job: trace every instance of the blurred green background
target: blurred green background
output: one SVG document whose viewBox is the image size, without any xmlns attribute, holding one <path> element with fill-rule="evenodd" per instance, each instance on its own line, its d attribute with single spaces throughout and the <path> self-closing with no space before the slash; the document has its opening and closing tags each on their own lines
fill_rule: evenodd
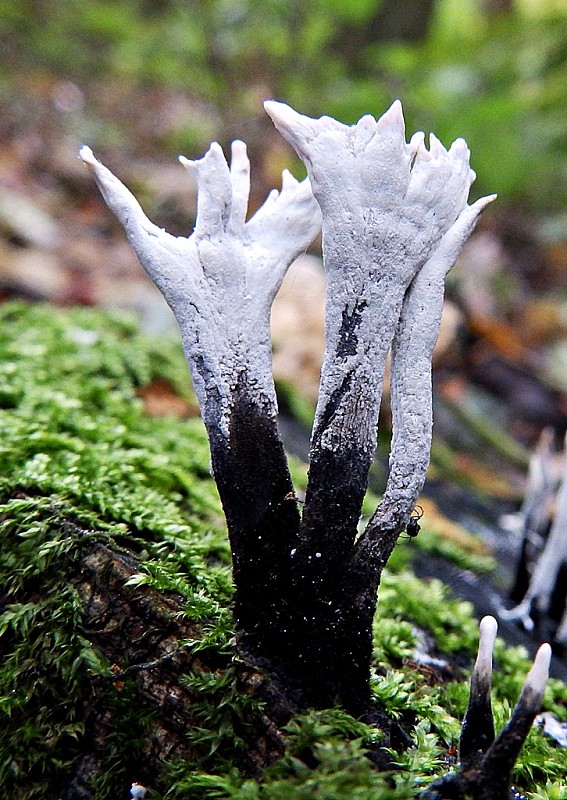
<svg viewBox="0 0 567 800">
<path fill-rule="evenodd" d="M 259 105 L 266 96 L 282 99 L 308 115 L 329 114 L 350 123 L 366 112 L 379 116 L 396 96 L 403 100 L 409 134 L 416 129 L 433 130 L 446 145 L 459 135 L 467 139 L 478 176 L 474 195 L 498 191 L 501 199 L 543 211 L 558 211 L 567 204 L 567 0 L 292 0 L 88 0 L 4 0 L 0 2 L 1 126 L 25 126 L 30 115 L 41 113 L 41 97 L 48 93 L 72 134 L 104 148 L 124 146 L 138 137 L 138 144 L 191 155 L 201 153 L 213 137 L 224 143 L 237 136 L 249 142 L 252 153 L 261 152 L 270 128 Z M 39 104 L 30 110 L 21 98 L 35 91 Z"/>
</svg>

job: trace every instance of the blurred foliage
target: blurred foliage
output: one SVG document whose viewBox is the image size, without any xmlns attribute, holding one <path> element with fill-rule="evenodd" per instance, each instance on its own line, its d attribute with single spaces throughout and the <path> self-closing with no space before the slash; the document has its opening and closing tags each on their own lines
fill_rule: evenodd
<svg viewBox="0 0 567 800">
<path fill-rule="evenodd" d="M 0 56 L 4 85 L 18 72 L 51 73 L 76 83 L 84 91 L 95 82 L 120 81 L 132 85 L 182 89 L 194 104 L 183 135 L 170 144 L 201 148 L 211 134 L 222 140 L 257 129 L 261 99 L 272 95 L 311 115 L 330 114 L 350 124 L 364 113 L 380 114 L 397 95 L 403 99 L 409 129 L 434 129 L 445 144 L 461 134 L 469 142 L 478 176 L 476 193 L 499 192 L 501 200 L 519 201 L 543 210 L 561 208 L 567 199 L 567 2 L 563 0 L 519 0 L 503 3 L 474 0 L 437 0 L 427 5 L 429 14 L 419 41 L 386 24 L 399 7 L 387 0 L 231 0 L 90 0 L 68 0 L 47 4 L 39 0 L 0 0 Z M 406 18 L 416 13 L 421 4 L 407 0 Z"/>
</svg>

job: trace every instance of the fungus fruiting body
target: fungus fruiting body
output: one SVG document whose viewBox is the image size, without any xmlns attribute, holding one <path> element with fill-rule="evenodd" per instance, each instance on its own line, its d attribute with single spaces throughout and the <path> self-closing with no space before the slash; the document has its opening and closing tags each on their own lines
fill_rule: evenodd
<svg viewBox="0 0 567 800">
<path fill-rule="evenodd" d="M 531 461 L 526 497 L 521 512 L 521 524 L 523 539 L 519 570 L 527 574 L 518 577 L 516 584 L 527 583 L 520 603 L 512 609 L 499 611 L 501 618 L 520 622 L 525 629 L 532 631 L 535 627 L 534 617 L 539 613 L 549 613 L 553 598 L 556 593 L 562 594 L 563 612 L 555 633 L 555 640 L 562 645 L 567 644 L 567 600 L 564 589 L 559 586 L 561 571 L 567 561 L 567 444 L 562 453 L 561 475 L 557 476 L 554 468 L 551 435 L 549 431 L 544 431 Z"/>
<path fill-rule="evenodd" d="M 509 721 L 499 734 L 495 736 L 490 694 L 492 671 L 492 658 L 497 629 L 496 619 L 486 616 L 480 623 L 480 637 L 478 654 L 471 678 L 469 702 L 462 727 L 459 756 L 460 764 L 459 770 L 448 774 L 436 781 L 422 795 L 423 800 L 510 800 L 511 794 L 510 786 L 511 774 L 520 751 L 540 709 L 549 672 L 551 653 L 550 645 L 546 643 L 541 645 L 536 654 L 533 665 L 525 680 L 520 696 Z"/>
<path fill-rule="evenodd" d="M 406 529 L 425 479 L 431 441 L 431 359 L 441 317 L 445 276 L 491 196 L 466 204 L 474 173 L 470 168 L 468 147 L 460 138 L 447 151 L 432 133 L 428 150 L 419 132 L 407 143 L 399 100 L 378 120 L 368 115 L 350 127 L 328 117 L 313 120 L 276 101 L 264 104 L 271 119 L 307 165 L 308 178 L 300 184 L 285 173 L 281 193 L 272 193 L 259 211 L 246 222 L 250 170 L 243 143 L 233 142 L 230 169 L 217 143 L 198 161 L 181 160 L 198 181 L 196 229 L 189 238 L 175 238 L 151 224 L 130 192 L 84 147 L 80 155 L 93 171 L 106 202 L 120 220 L 145 269 L 159 287 L 175 313 L 211 445 L 212 465 L 228 524 L 236 592 L 234 610 L 241 648 L 266 662 L 303 703 L 326 707 L 338 698 L 348 710 L 362 714 L 368 707 L 373 618 L 381 572 L 401 532 Z M 277 427 L 268 324 L 271 303 L 290 261 L 310 244 L 322 224 L 323 262 L 327 278 L 326 345 L 310 451 L 308 483 L 301 514 L 295 496 Z M 358 525 L 376 443 L 376 431 L 387 356 L 390 350 L 393 424 L 390 472 L 383 501 L 360 536 Z"/>
</svg>

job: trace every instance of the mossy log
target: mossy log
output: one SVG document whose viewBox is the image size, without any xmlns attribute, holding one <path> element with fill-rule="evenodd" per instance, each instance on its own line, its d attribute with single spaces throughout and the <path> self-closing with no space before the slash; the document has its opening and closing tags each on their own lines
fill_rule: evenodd
<svg viewBox="0 0 567 800">
<path fill-rule="evenodd" d="M 126 692 L 143 721 L 143 745 L 132 754 L 126 746 L 120 755 L 124 772 L 143 784 L 164 790 L 164 764 L 177 760 L 193 761 L 200 756 L 188 735 L 198 722 L 199 689 L 183 679 L 191 675 L 212 675 L 230 670 L 238 692 L 258 704 L 258 711 L 249 713 L 243 725 L 234 717 L 235 735 L 241 737 L 245 745 L 236 761 L 247 774 L 258 775 L 284 751 L 284 738 L 280 729 L 290 718 L 294 710 L 268 676 L 251 665 L 211 649 L 193 654 L 193 646 L 203 639 L 203 625 L 186 619 L 184 597 L 145 586 L 137 588 L 128 583 L 138 572 L 140 562 L 129 553 L 100 543 L 84 545 L 72 582 L 82 604 L 84 633 L 110 665 L 110 672 L 92 678 L 86 713 L 86 734 L 78 745 L 76 757 L 67 775 L 61 796 L 68 800 L 94 798 L 92 787 L 105 768 L 104 763 L 108 758 L 108 740 L 116 726 L 114 696 Z M 124 798 L 129 784 L 124 786 Z"/>
<path fill-rule="evenodd" d="M 422 586 L 408 572 L 385 577 L 374 644 L 373 715 L 364 724 L 337 708 L 298 712 L 297 698 L 281 690 L 267 663 L 253 664 L 237 646 L 231 609 L 230 552 L 218 494 L 210 474 L 208 445 L 201 420 L 190 417 L 192 407 L 182 354 L 176 345 L 141 337 L 134 322 L 88 310 L 54 310 L 47 306 L 0 305 L 0 526 L 0 794 L 15 800 L 125 800 L 134 780 L 150 788 L 150 798 L 264 800 L 292 797 L 410 798 L 450 764 L 451 743 L 457 737 L 465 695 L 437 671 L 430 687 L 410 665 L 416 642 L 410 623 L 433 630 L 440 653 L 452 652 L 467 664 L 477 641 L 469 610 L 450 600 L 439 585 Z M 532 775 L 554 779 L 564 773 L 563 755 L 536 737 L 528 764 Z M 515 655 L 506 662 L 522 677 L 507 676 L 501 687 L 505 699 L 515 702 L 526 665 Z M 154 416 L 153 386 L 170 391 L 177 417 Z M 550 703 L 566 701 L 556 686 Z M 403 769 L 381 773 L 393 766 L 393 758 Z"/>
<path fill-rule="evenodd" d="M 140 336 L 134 322 L 80 309 L 63 313 L 43 306 L 2 305 L 0 414 L 2 418 L 0 517 L 2 527 L 0 621 L 0 700 L 9 720 L 0 731 L 0 787 L 11 798 L 86 798 L 125 797 L 134 779 L 160 790 L 167 788 L 166 766 L 175 762 L 196 763 L 210 750 L 239 764 L 247 774 L 256 775 L 284 751 L 280 726 L 287 722 L 293 710 L 267 676 L 237 656 L 232 644 L 230 557 L 217 493 L 209 473 L 208 450 L 200 419 L 153 418 L 145 412 L 153 381 L 164 383 L 191 408 L 183 362 L 176 347 Z M 191 731 L 209 724 L 211 736 L 190 737 Z"/>
</svg>

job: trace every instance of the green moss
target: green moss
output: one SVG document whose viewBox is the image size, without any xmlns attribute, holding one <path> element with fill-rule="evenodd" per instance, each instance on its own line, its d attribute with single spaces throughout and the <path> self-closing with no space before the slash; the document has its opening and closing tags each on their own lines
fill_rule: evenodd
<svg viewBox="0 0 567 800">
<path fill-rule="evenodd" d="M 229 798 L 233 800 L 312 800 L 342 800 L 347 797 L 357 800 L 386 800 L 412 797 L 414 793 L 406 787 L 396 788 L 394 775 L 390 773 L 378 773 L 364 755 L 382 737 L 379 731 L 354 719 L 338 708 L 322 711 L 312 711 L 299 715 L 287 726 L 288 748 L 284 757 L 266 771 L 261 781 L 247 779 L 231 769 L 220 775 L 203 772 L 185 775 L 165 797 L 183 800 L 197 798 Z"/>
<path fill-rule="evenodd" d="M 437 580 L 422 581 L 417 578 L 406 568 L 394 574 L 388 570 L 384 572 L 379 589 L 378 607 L 375 622 L 376 658 L 392 657 L 392 645 L 382 640 L 382 629 L 388 630 L 388 622 L 405 620 L 420 628 L 430 632 L 439 651 L 448 654 L 459 653 L 467 657 L 472 656 L 478 640 L 478 626 L 472 616 L 472 607 L 470 603 L 453 599 L 445 585 Z M 408 627 L 401 625 L 397 635 L 401 648 L 405 651 L 408 645 L 413 646 L 415 637 L 410 633 Z"/>
<path fill-rule="evenodd" d="M 208 447 L 202 425 L 198 419 L 152 418 L 146 414 L 137 390 L 163 378 L 182 396 L 189 392 L 186 369 L 178 345 L 139 336 L 133 321 L 84 310 L 56 311 L 46 306 L 0 305 L 0 423 L 3 433 L 0 445 L 0 518 L 1 522 L 0 581 L 3 591 L 0 619 L 0 708 L 5 722 L 0 729 L 0 786 L 14 798 L 49 798 L 78 754 L 94 692 L 98 703 L 106 703 L 123 723 L 108 737 L 105 770 L 97 797 L 113 796 L 125 770 L 124 751 L 131 762 L 144 735 L 145 721 L 133 701 L 133 687 L 127 684 L 119 695 L 94 685 L 96 676 L 107 675 L 109 667 L 83 634 L 82 605 L 70 581 L 85 546 L 94 539 L 119 544 L 126 541 L 141 557 L 139 581 L 182 592 L 188 600 L 191 616 L 207 620 L 212 636 L 228 638 L 231 625 L 227 608 L 230 596 L 229 555 L 218 496 L 210 475 Z M 222 619 L 222 635 L 214 626 Z"/>
<path fill-rule="evenodd" d="M 407 568 L 404 548 L 399 548 L 381 583 L 375 634 L 374 696 L 411 732 L 413 745 L 404 753 L 389 753 L 398 769 L 379 774 L 365 753 L 376 753 L 382 743 L 380 728 L 360 723 L 338 709 L 300 714 L 286 727 L 287 753 L 258 779 L 238 772 L 250 716 L 261 711 L 257 700 L 241 690 L 241 664 L 235 654 L 230 603 L 229 553 L 218 496 L 210 475 L 207 441 L 199 419 L 155 418 L 146 413 L 140 390 L 164 379 L 180 398 L 191 399 L 187 372 L 178 344 L 140 336 L 133 321 L 88 310 L 57 311 L 47 306 L 0 305 L 0 515 L 2 542 L 0 561 L 1 606 L 0 611 L 0 789 L 14 800 L 49 800 L 57 794 L 89 733 L 89 715 L 94 706 L 106 708 L 113 722 L 101 746 L 95 793 L 97 800 L 124 798 L 136 764 L 143 760 L 151 718 L 139 703 L 135 681 L 128 679 L 118 693 L 109 679 L 111 667 L 86 637 L 83 606 L 70 578 L 93 541 L 136 552 L 140 564 L 129 584 L 174 592 L 186 599 L 186 616 L 201 622 L 202 637 L 186 643 L 194 652 L 217 653 L 217 670 L 194 669 L 184 682 L 196 695 L 190 737 L 194 759 L 164 765 L 166 790 L 150 797 L 255 800 L 322 800 L 411 798 L 437 774 L 450 768 L 446 750 L 456 741 L 469 690 L 463 680 L 425 682 L 410 664 L 419 631 L 426 632 L 438 650 L 463 665 L 472 665 L 478 636 L 469 604 L 453 600 L 440 581 L 420 582 Z M 557 749 L 538 730 L 532 732 L 518 764 L 518 785 L 534 790 L 533 798 L 559 798 L 567 751 Z M 498 645 L 494 691 L 497 725 L 504 725 L 529 666 L 523 653 Z M 545 707 L 565 718 L 567 692 L 564 685 L 552 680 L 546 693 Z M 304 480 L 304 468 L 293 466 L 300 486 Z"/>
<path fill-rule="evenodd" d="M 495 570 L 495 559 L 490 555 L 479 553 L 475 553 L 465 549 L 458 544 L 443 537 L 433 529 L 423 525 L 423 534 L 412 540 L 411 544 L 421 551 L 430 555 L 437 555 L 464 570 L 469 570 L 477 573 L 489 574 Z M 472 540 L 474 540 L 473 534 L 469 534 Z"/>
</svg>

